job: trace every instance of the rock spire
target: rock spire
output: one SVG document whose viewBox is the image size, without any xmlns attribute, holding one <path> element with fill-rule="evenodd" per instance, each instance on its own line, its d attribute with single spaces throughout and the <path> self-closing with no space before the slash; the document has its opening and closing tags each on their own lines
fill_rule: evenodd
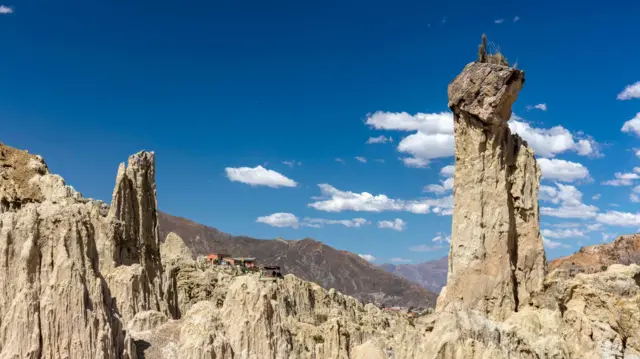
<svg viewBox="0 0 640 359">
<path fill-rule="evenodd" d="M 454 114 L 455 155 L 456 161 L 454 179 L 454 204 L 451 248 L 449 254 L 448 282 L 438 301 L 438 308 L 442 309 L 453 302 L 466 308 L 477 310 L 497 319 L 502 319 L 528 303 L 532 293 L 541 290 L 546 270 L 546 259 L 539 227 L 538 193 L 540 172 L 532 151 L 518 135 L 511 134 L 507 122 L 511 115 L 511 108 L 525 81 L 524 72 L 501 64 L 488 61 L 478 61 L 467 65 L 448 87 L 449 105 Z M 486 38 L 483 37 L 479 58 L 486 59 Z"/>
</svg>

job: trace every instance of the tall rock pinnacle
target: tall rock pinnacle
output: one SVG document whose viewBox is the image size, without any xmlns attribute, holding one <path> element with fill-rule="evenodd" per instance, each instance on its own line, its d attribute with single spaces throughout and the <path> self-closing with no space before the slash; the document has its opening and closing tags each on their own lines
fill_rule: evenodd
<svg viewBox="0 0 640 359">
<path fill-rule="evenodd" d="M 539 227 L 538 195 L 540 172 L 532 151 L 518 135 L 511 134 L 507 122 L 511 115 L 511 108 L 524 84 L 524 72 L 508 66 L 501 54 L 500 61 L 494 61 L 496 55 L 482 55 L 476 62 L 468 64 L 448 87 L 449 105 L 454 114 L 455 153 L 456 159 L 454 179 L 454 204 L 451 248 L 449 254 L 448 283 L 437 302 L 439 311 L 454 302 L 463 307 L 480 311 L 499 321 L 528 303 L 532 293 L 542 289 L 546 268 L 546 260 Z"/>
</svg>

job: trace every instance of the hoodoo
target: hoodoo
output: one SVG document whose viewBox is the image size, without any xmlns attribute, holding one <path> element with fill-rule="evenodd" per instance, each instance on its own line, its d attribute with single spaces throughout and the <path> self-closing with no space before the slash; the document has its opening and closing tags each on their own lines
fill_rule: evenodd
<svg viewBox="0 0 640 359">
<path fill-rule="evenodd" d="M 540 171 L 533 152 L 519 136 L 512 134 L 507 124 L 511 114 L 511 109 L 525 80 L 523 71 L 510 67 L 501 54 L 486 54 L 486 39 L 484 35 L 477 61 L 467 65 L 448 87 L 449 107 L 454 112 L 454 128 L 455 144 L 454 205 L 452 225 L 452 238 L 448 264 L 448 281 L 438 301 L 438 308 L 442 309 L 452 302 L 457 302 L 465 308 L 478 310 L 496 319 L 503 319 L 529 301 L 532 293 L 541 289 L 546 271 L 546 260 L 539 228 L 538 194 Z"/>
</svg>

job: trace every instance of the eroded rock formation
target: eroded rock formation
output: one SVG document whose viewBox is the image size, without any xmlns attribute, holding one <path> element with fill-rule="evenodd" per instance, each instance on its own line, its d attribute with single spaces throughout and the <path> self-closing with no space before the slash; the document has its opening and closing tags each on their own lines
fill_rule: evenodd
<svg viewBox="0 0 640 359">
<path fill-rule="evenodd" d="M 454 114 L 455 147 L 454 202 L 451 249 L 449 255 L 447 285 L 438 300 L 438 309 L 457 301 L 465 308 L 477 310 L 496 319 L 503 319 L 528 303 L 532 293 L 541 290 L 545 273 L 546 261 L 539 226 L 538 192 L 540 172 L 532 151 L 519 136 L 511 134 L 507 122 L 511 115 L 511 107 L 524 83 L 524 72 L 501 64 L 475 62 L 467 65 L 449 86 L 449 106 Z"/>
<path fill-rule="evenodd" d="M 127 186 L 128 195 L 113 194 L 120 208 L 134 208 L 134 212 L 110 210 L 100 202 L 86 199 L 66 184 L 60 176 L 52 175 L 41 157 L 0 144 L 0 265 L 4 274 L 0 278 L 0 358 L 127 358 L 131 354 L 132 342 L 125 336 L 124 321 L 132 319 L 137 311 L 148 309 L 169 310 L 169 305 L 162 294 L 162 273 L 157 245 L 155 210 L 155 187 L 153 154 L 143 152 L 130 157 L 127 172 L 136 176 Z M 121 180 L 126 177 L 119 174 L 115 192 L 120 193 Z M 123 228 L 127 236 L 114 229 Z M 121 253 L 127 253 L 127 261 L 123 260 Z M 121 172 L 126 172 L 121 164 Z"/>
</svg>

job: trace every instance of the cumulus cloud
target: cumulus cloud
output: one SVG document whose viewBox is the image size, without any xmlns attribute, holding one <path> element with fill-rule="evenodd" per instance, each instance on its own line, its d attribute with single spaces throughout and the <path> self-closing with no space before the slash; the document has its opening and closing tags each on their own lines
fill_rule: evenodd
<svg viewBox="0 0 640 359">
<path fill-rule="evenodd" d="M 388 130 L 412 132 L 416 132 L 402 139 L 398 145 L 398 151 L 411 155 L 402 160 L 409 167 L 426 167 L 433 158 L 448 157 L 453 155 L 453 115 L 449 112 L 433 113 L 431 114 L 419 113 L 412 115 L 405 112 L 397 113 L 379 111 L 368 116 L 366 124 L 373 128 L 380 130 Z"/>
<path fill-rule="evenodd" d="M 640 158 L 640 150 L 636 150 L 636 154 L 635 152 L 636 157 Z"/>
<path fill-rule="evenodd" d="M 446 177 L 451 177 L 454 175 L 455 167 L 454 165 L 447 165 L 440 170 L 440 175 Z"/>
<path fill-rule="evenodd" d="M 345 164 L 345 161 L 343 159 L 339 158 L 335 158 L 335 161 L 340 163 Z"/>
<path fill-rule="evenodd" d="M 640 179 L 640 174 L 639 176 L 637 172 L 633 173 L 622 173 L 618 172 L 613 175 L 616 178 L 602 182 L 603 185 L 612 186 L 631 186 L 635 180 Z"/>
<path fill-rule="evenodd" d="M 632 133 L 636 135 L 636 136 L 640 136 L 640 113 L 639 111 L 634 118 L 624 123 L 622 128 L 621 129 L 622 132 L 627 133 Z"/>
<path fill-rule="evenodd" d="M 379 130 L 414 132 L 400 140 L 397 147 L 398 151 L 409 155 L 401 159 L 407 167 L 426 167 L 432 159 L 454 156 L 453 116 L 451 112 L 409 114 L 405 112 L 398 113 L 379 111 L 367 116 L 366 124 L 372 128 Z M 513 115 L 509 123 L 511 130 L 525 139 L 540 157 L 552 157 L 567 151 L 572 151 L 584 156 L 601 156 L 599 151 L 600 145 L 589 136 L 577 137 L 560 125 L 549 129 L 534 128 L 518 116 Z M 545 104 L 539 104 L 539 109 Z"/>
<path fill-rule="evenodd" d="M 514 23 L 519 21 L 520 19 L 520 17 L 519 16 L 515 16 L 513 19 L 513 21 Z"/>
<path fill-rule="evenodd" d="M 441 243 L 445 243 L 445 242 L 449 244 L 451 243 L 451 237 L 450 235 L 446 235 L 440 232 L 433 238 L 432 237 L 432 242 Z"/>
<path fill-rule="evenodd" d="M 358 254 L 360 257 L 369 262 L 372 262 L 376 260 L 376 259 L 373 255 L 367 254 Z"/>
<path fill-rule="evenodd" d="M 640 226 L 640 213 L 633 213 L 614 211 L 608 211 L 605 213 L 601 213 L 597 215 L 596 220 L 601 223 L 612 226 L 635 227 Z"/>
<path fill-rule="evenodd" d="M 357 193 L 346 191 L 342 191 L 328 184 L 319 184 L 322 196 L 313 198 L 317 201 L 307 205 L 318 210 L 330 212 L 353 211 L 378 212 L 389 211 L 404 211 L 422 214 L 431 212 L 443 215 L 449 214 L 448 212 L 453 206 L 453 200 L 452 196 L 441 198 L 432 199 L 406 200 L 390 198 L 383 194 L 375 195 L 367 192 Z"/>
<path fill-rule="evenodd" d="M 630 201 L 634 203 L 639 203 L 640 201 L 640 196 L 636 195 L 638 194 L 632 193 L 631 192 L 629 199 L 630 197 Z"/>
<path fill-rule="evenodd" d="M 541 231 L 542 235 L 546 238 L 563 239 L 581 237 L 585 237 L 585 233 L 578 229 L 573 228 L 571 229 L 544 229 Z"/>
<path fill-rule="evenodd" d="M 450 177 L 440 182 L 442 183 L 440 184 L 431 184 L 424 187 L 423 191 L 425 192 L 429 192 L 438 194 L 442 194 L 447 192 L 453 189 L 453 185 L 454 183 L 453 177 Z"/>
<path fill-rule="evenodd" d="M 389 142 L 393 142 L 393 138 L 391 136 L 387 137 L 383 135 L 381 135 L 377 137 L 370 137 L 367 141 L 366 143 L 369 144 L 384 144 Z"/>
<path fill-rule="evenodd" d="M 502 19 L 498 19 L 494 20 L 494 23 L 498 24 L 502 24 L 504 21 L 504 19 L 500 18 Z"/>
<path fill-rule="evenodd" d="M 225 168 L 227 176 L 231 181 L 244 183 L 253 186 L 265 186 L 274 188 L 285 187 L 296 187 L 297 183 L 294 181 L 275 171 L 267 169 L 261 166 L 259 166 L 252 168 L 247 167 L 233 168 L 229 167 Z"/>
<path fill-rule="evenodd" d="M 546 248 L 550 249 L 554 249 L 559 247 L 568 248 L 569 248 L 569 246 L 565 244 L 547 239 L 543 237 L 543 244 Z"/>
<path fill-rule="evenodd" d="M 363 157 L 359 156 L 354 157 L 356 160 L 362 163 L 367 163 L 367 159 Z"/>
<path fill-rule="evenodd" d="M 592 196 L 592 200 L 596 201 L 600 199 L 601 198 L 601 194 L 597 193 L 599 194 L 596 194 Z"/>
<path fill-rule="evenodd" d="M 439 250 L 445 248 L 444 246 L 440 245 L 427 245 L 423 244 L 421 245 L 417 245 L 409 247 L 409 250 L 413 252 L 429 252 Z"/>
<path fill-rule="evenodd" d="M 287 227 L 298 228 L 299 224 L 298 218 L 294 215 L 290 213 L 274 213 L 268 216 L 257 217 L 256 222 L 267 224 L 274 227 Z"/>
<path fill-rule="evenodd" d="M 408 263 L 412 262 L 411 261 L 410 259 L 407 259 L 395 257 L 396 258 L 391 258 L 391 260 L 390 261 L 395 264 Z"/>
<path fill-rule="evenodd" d="M 640 98 L 640 81 L 636 82 L 636 83 L 626 86 L 624 90 L 617 95 L 617 99 L 620 100 L 628 100 L 638 98 Z"/>
<path fill-rule="evenodd" d="M 579 163 L 567 161 L 565 160 L 541 158 L 537 160 L 541 170 L 543 179 L 563 181 L 564 182 L 573 182 L 577 180 L 590 178 L 588 169 Z"/>
<path fill-rule="evenodd" d="M 541 104 L 534 105 L 530 105 L 526 106 L 527 110 L 539 109 L 539 110 L 543 111 L 547 111 L 548 109 L 546 104 L 545 103 L 541 103 Z"/>
<path fill-rule="evenodd" d="M 274 213 L 267 216 L 258 217 L 256 222 L 267 224 L 274 227 L 289 227 L 293 228 L 306 227 L 321 228 L 327 225 L 342 225 L 349 228 L 358 228 L 370 224 L 371 222 L 363 218 L 358 218 L 339 220 L 334 220 L 319 218 L 305 218 L 301 221 L 298 217 L 290 213 Z"/>
<path fill-rule="evenodd" d="M 582 204 L 582 193 L 574 186 L 555 183 L 556 187 L 541 185 L 539 194 L 541 201 L 545 201 L 561 205 L 558 207 L 542 207 L 540 210 L 541 214 L 561 218 L 577 218 L 581 219 L 592 218 L 596 216 L 598 212 L 597 206 Z"/>
<path fill-rule="evenodd" d="M 600 145 L 590 137 L 580 138 L 575 137 L 570 131 L 561 126 L 555 126 L 549 129 L 539 128 L 533 127 L 518 116 L 514 114 L 508 124 L 511 130 L 521 136 L 533 149 L 537 156 L 551 158 L 561 153 L 569 151 L 573 151 L 583 156 L 601 156 L 599 151 Z"/>
<path fill-rule="evenodd" d="M 13 13 L 13 9 L 4 5 L 0 5 L 0 14 L 11 14 Z"/>
<path fill-rule="evenodd" d="M 396 220 L 390 221 L 388 220 L 378 221 L 378 228 L 385 229 L 392 229 L 396 231 L 403 231 L 406 227 L 406 222 L 399 218 L 394 219 Z"/>
</svg>

